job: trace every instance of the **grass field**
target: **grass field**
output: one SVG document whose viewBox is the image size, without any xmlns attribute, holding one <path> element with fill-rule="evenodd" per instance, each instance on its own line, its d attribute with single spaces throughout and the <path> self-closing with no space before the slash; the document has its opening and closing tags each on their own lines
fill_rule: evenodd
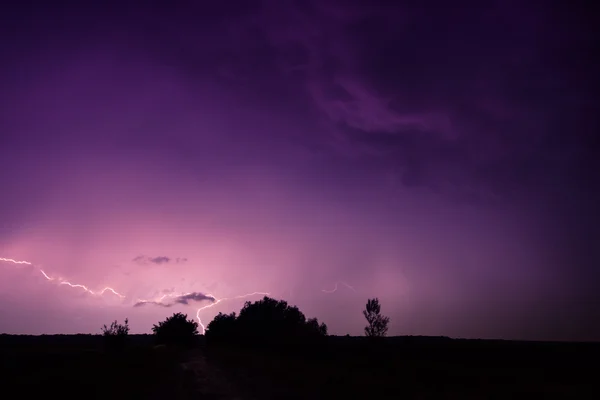
<svg viewBox="0 0 600 400">
<path fill-rule="evenodd" d="M 104 399 L 150 399 L 183 398 L 181 375 L 178 370 L 177 360 L 175 356 L 166 352 L 154 351 L 144 338 L 134 338 L 132 345 L 127 351 L 117 354 L 104 351 L 102 347 L 102 337 L 91 336 L 50 336 L 32 337 L 6 336 L 0 337 L 0 357 L 1 361 L 3 389 L 15 394 L 9 398 L 34 398 L 40 396 L 57 396 L 57 398 Z"/>
<path fill-rule="evenodd" d="M 103 351 L 101 337 L 89 335 L 41 336 L 16 336 L 0 335 L 0 355 L 3 392 L 13 394 L 5 398 L 60 397 L 90 399 L 232 399 L 328 399 L 439 398 L 474 399 L 547 398 L 582 399 L 599 398 L 597 361 L 600 354 L 600 344 L 563 344 L 451 340 L 442 338 L 389 338 L 375 347 L 363 338 L 329 337 L 320 348 L 295 349 L 290 353 L 243 350 L 228 346 L 206 348 L 201 342 L 199 348 L 183 354 L 153 348 L 150 336 L 132 334 L 130 347 L 124 353 L 116 354 Z M 198 360 L 196 370 L 193 374 L 181 366 L 191 360 Z"/>
<path fill-rule="evenodd" d="M 600 346 L 592 344 L 568 344 L 453 340 L 442 338 L 390 338 L 373 347 L 363 338 L 330 337 L 322 349 L 299 349 L 292 355 L 237 350 L 230 348 L 208 349 L 209 360 L 235 376 L 233 380 L 240 385 L 240 390 L 261 399 L 330 399 L 334 398 L 379 399 L 405 398 L 456 399 L 476 399 L 547 398 L 580 399 L 599 398 L 596 362 L 600 353 Z"/>
</svg>

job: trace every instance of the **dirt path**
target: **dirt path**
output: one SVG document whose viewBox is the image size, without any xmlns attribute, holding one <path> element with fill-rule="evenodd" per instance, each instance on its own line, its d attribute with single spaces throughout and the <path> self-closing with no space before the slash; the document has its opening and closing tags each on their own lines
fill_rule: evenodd
<svg viewBox="0 0 600 400">
<path fill-rule="evenodd" d="M 209 363 L 209 362 L 200 350 L 193 350 L 189 360 L 181 364 L 185 378 L 184 390 L 190 398 L 194 398 L 212 400 L 249 400 L 247 396 L 241 396 L 239 392 L 232 383 L 220 369 Z"/>
</svg>

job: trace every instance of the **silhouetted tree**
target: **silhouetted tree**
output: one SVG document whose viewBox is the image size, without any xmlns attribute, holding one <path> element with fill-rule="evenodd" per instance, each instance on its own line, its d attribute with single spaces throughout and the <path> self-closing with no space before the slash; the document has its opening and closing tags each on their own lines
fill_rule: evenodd
<svg viewBox="0 0 600 400">
<path fill-rule="evenodd" d="M 219 312 L 217 316 L 206 326 L 205 336 L 208 341 L 218 342 L 221 341 L 228 341 L 234 339 L 237 332 L 236 325 L 236 313 L 226 314 Z"/>
<path fill-rule="evenodd" d="M 327 336 L 328 330 L 327 326 L 323 323 L 319 324 L 317 318 L 311 318 L 307 320 L 307 323 L 308 331 L 315 335 L 320 336 Z"/>
<path fill-rule="evenodd" d="M 295 306 L 289 306 L 287 302 L 282 300 L 279 301 L 265 296 L 262 300 L 257 301 L 253 303 L 247 301 L 237 317 L 238 328 L 244 335 L 252 338 L 257 341 L 284 341 L 302 338 L 323 336 L 328 332 L 325 324 L 319 325 L 316 319 L 307 322 L 305 315 Z"/>
<path fill-rule="evenodd" d="M 307 320 L 305 316 L 297 307 L 288 305 L 286 301 L 280 301 L 267 297 L 253 303 L 246 302 L 238 316 L 233 313 L 228 315 L 220 314 L 208 325 L 206 335 L 207 341 L 215 342 L 235 339 L 240 342 L 265 345 L 271 345 L 289 343 L 319 338 L 327 335 L 327 326 L 323 323 L 319 324 L 318 320 L 314 318 Z"/>
<path fill-rule="evenodd" d="M 389 321 L 389 317 L 381 315 L 381 307 L 378 298 L 368 299 L 365 310 L 363 310 L 363 314 L 367 320 L 369 325 L 365 327 L 365 332 L 366 336 L 371 337 L 381 337 L 386 336 L 388 329 Z"/>
<path fill-rule="evenodd" d="M 198 335 L 198 322 L 192 320 L 188 320 L 186 314 L 179 313 L 175 313 L 170 317 L 169 317 L 164 321 L 158 323 L 158 325 L 153 325 L 152 329 L 157 344 L 189 346 L 193 345 Z"/>
<path fill-rule="evenodd" d="M 105 345 L 108 350 L 119 350 L 125 347 L 127 342 L 129 330 L 128 321 L 126 317 L 124 324 L 120 324 L 115 320 L 108 328 L 107 325 L 103 325 L 102 332 L 103 336 Z"/>
</svg>

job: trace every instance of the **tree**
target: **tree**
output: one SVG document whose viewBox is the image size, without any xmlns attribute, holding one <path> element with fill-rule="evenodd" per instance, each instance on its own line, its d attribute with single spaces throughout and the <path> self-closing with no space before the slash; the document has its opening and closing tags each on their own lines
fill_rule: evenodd
<svg viewBox="0 0 600 400">
<path fill-rule="evenodd" d="M 319 338 L 327 335 L 327 326 L 323 323 L 319 324 L 318 320 L 314 318 L 307 320 L 305 316 L 297 307 L 288 305 L 287 301 L 280 301 L 267 297 L 253 303 L 246 302 L 238 316 L 234 313 L 228 315 L 220 313 L 207 327 L 206 336 L 208 342 L 230 341 L 234 340 L 248 344 L 273 345 L 295 342 L 302 340 Z"/>
<path fill-rule="evenodd" d="M 126 318 L 123 324 L 119 324 L 116 320 L 111 323 L 110 327 L 103 325 L 102 332 L 106 348 L 110 350 L 119 350 L 125 347 L 128 337 L 129 329 L 128 323 L 128 319 Z"/>
<path fill-rule="evenodd" d="M 386 336 L 388 329 L 389 321 L 389 317 L 380 314 L 381 310 L 381 306 L 377 297 L 373 299 L 368 299 L 365 310 L 363 310 L 363 314 L 367 320 L 368 324 L 365 328 L 365 332 L 366 336 L 371 337 L 381 337 Z"/>
<path fill-rule="evenodd" d="M 152 329 L 157 344 L 174 345 L 179 345 L 187 347 L 193 345 L 198 335 L 198 322 L 192 320 L 188 320 L 186 314 L 178 313 L 174 313 L 172 316 L 167 318 L 166 320 L 154 325 Z"/>
<path fill-rule="evenodd" d="M 323 323 L 319 324 L 317 318 L 309 318 L 306 323 L 308 328 L 308 331 L 315 335 L 316 336 L 327 336 L 328 330 L 327 326 Z"/>
<path fill-rule="evenodd" d="M 233 340 L 236 333 L 236 313 L 226 314 L 219 312 L 217 316 L 208 324 L 205 333 L 206 341 L 220 342 Z"/>
<path fill-rule="evenodd" d="M 238 328 L 245 336 L 250 337 L 259 342 L 276 342 L 293 341 L 302 338 L 325 336 L 327 331 L 326 325 L 318 323 L 317 319 L 311 319 L 307 321 L 305 315 L 295 306 L 291 306 L 285 301 L 281 300 L 279 301 L 265 296 L 262 300 L 257 301 L 253 303 L 247 301 L 237 317 Z"/>
</svg>

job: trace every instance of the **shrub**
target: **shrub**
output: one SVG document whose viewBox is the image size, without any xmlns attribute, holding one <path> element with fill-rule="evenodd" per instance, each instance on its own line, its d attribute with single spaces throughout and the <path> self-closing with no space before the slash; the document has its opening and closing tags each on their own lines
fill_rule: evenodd
<svg viewBox="0 0 600 400">
<path fill-rule="evenodd" d="M 102 329 L 105 347 L 109 350 L 121 350 L 126 346 L 128 338 L 129 329 L 128 323 L 128 319 L 125 319 L 124 324 L 119 324 L 116 320 L 112 322 L 110 326 L 104 325 Z"/>
<path fill-rule="evenodd" d="M 207 341 L 218 342 L 230 341 L 234 339 L 236 332 L 236 313 L 227 314 L 219 313 L 207 326 L 205 336 Z"/>
<path fill-rule="evenodd" d="M 164 321 L 158 323 L 158 325 L 153 325 L 152 330 L 157 344 L 176 345 L 187 347 L 194 345 L 198 336 L 198 322 L 187 319 L 187 315 L 180 313 L 175 313 Z"/>
</svg>

